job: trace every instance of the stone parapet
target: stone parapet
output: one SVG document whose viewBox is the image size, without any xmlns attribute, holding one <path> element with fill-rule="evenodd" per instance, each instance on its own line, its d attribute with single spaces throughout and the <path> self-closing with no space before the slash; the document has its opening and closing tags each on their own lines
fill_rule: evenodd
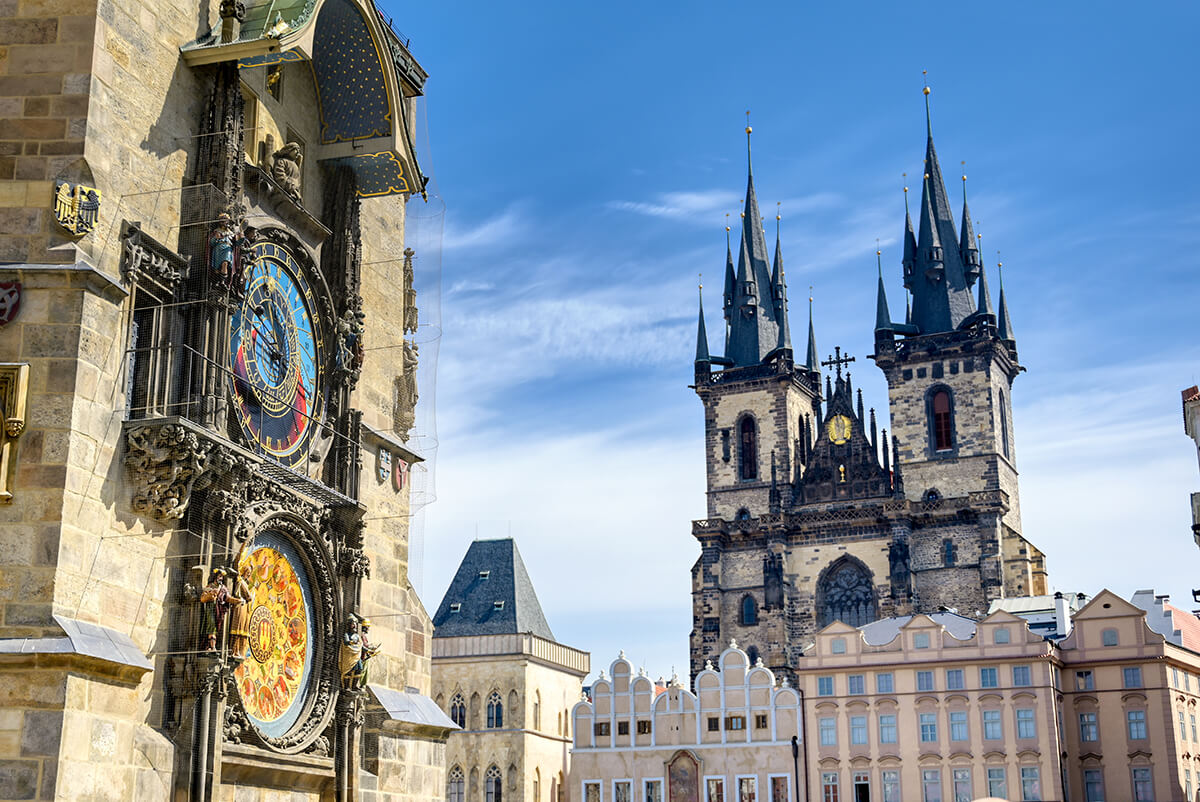
<svg viewBox="0 0 1200 802">
<path fill-rule="evenodd" d="M 443 638 L 433 638 L 433 659 L 441 659 L 523 655 L 582 676 L 590 672 L 590 654 L 529 633 Z"/>
</svg>

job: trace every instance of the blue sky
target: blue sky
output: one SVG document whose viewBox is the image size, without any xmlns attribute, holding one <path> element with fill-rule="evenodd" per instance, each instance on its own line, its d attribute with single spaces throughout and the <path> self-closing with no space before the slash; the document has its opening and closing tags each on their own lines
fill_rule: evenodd
<svg viewBox="0 0 1200 802">
<path fill-rule="evenodd" d="M 440 276 L 440 329 L 436 390 L 425 381 L 422 443 L 436 443 L 436 499 L 418 519 L 425 551 L 414 571 L 431 614 L 472 538 L 515 535 L 557 638 L 592 653 L 594 669 L 607 666 L 621 648 L 655 675 L 686 670 L 691 566 L 698 553 L 689 522 L 704 515 L 701 406 L 689 388 L 695 339 L 696 277 L 703 272 L 709 332 L 719 332 L 725 213 L 736 219 L 745 188 L 745 110 L 753 112 L 755 185 L 767 220 L 779 201 L 794 333 L 806 330 L 806 289 L 812 284 L 821 356 L 837 345 L 857 356 L 855 381 L 886 420 L 886 386 L 870 361 L 878 237 L 893 312 L 903 308 L 898 244 L 903 222 L 902 174 L 920 171 L 924 152 L 923 69 L 931 85 L 934 136 L 953 203 L 960 204 L 963 171 L 995 294 L 998 249 L 1024 373 L 1012 393 L 1025 534 L 1047 553 L 1053 585 L 1071 591 L 1159 589 L 1190 610 L 1190 588 L 1200 585 L 1200 552 L 1192 545 L 1187 493 L 1200 488 L 1194 449 L 1183 434 L 1179 390 L 1198 381 L 1195 321 L 1200 214 L 1196 147 L 1200 134 L 1195 85 L 1200 56 L 1192 38 L 1200 20 L 1195 4 L 820 4 L 522 4 L 401 4 L 384 2 L 430 75 L 424 109 L 436 198 L 410 221 L 427 285 Z"/>
</svg>

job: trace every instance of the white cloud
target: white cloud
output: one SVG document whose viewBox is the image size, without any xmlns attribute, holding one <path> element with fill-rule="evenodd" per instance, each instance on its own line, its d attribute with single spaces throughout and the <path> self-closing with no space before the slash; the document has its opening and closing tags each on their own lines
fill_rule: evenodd
<svg viewBox="0 0 1200 802">
<path fill-rule="evenodd" d="M 498 215 L 492 217 L 477 225 L 467 227 L 457 223 L 452 216 L 447 219 L 442 240 L 442 247 L 444 251 L 474 249 L 506 245 L 516 242 L 524 236 L 526 228 L 523 217 L 515 207 L 510 207 Z"/>
<path fill-rule="evenodd" d="M 613 210 L 630 212 L 647 216 L 709 223 L 718 218 L 719 213 L 726 211 L 732 212 L 737 210 L 742 202 L 738 194 L 720 189 L 694 192 L 674 192 L 660 193 L 654 202 L 642 202 L 623 200 L 615 200 L 607 203 L 606 207 Z"/>
</svg>

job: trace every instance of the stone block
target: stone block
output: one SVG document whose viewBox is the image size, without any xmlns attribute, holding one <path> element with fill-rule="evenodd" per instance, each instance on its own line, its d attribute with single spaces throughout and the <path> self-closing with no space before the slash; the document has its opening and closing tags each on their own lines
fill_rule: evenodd
<svg viewBox="0 0 1200 802">
<path fill-rule="evenodd" d="M 10 45 L 23 44 L 39 44 L 52 43 L 57 39 L 58 31 L 58 20 L 53 18 L 39 19 L 10 19 L 0 19 L 0 40 Z"/>
<path fill-rule="evenodd" d="M 34 760 L 0 760 L 0 798 L 11 800 L 33 799 L 37 796 L 38 784 L 39 762 Z"/>
<path fill-rule="evenodd" d="M 63 713 L 59 711 L 28 711 L 25 716 L 24 724 L 21 735 L 21 755 L 27 757 L 57 757 L 59 752 L 63 721 Z"/>
</svg>

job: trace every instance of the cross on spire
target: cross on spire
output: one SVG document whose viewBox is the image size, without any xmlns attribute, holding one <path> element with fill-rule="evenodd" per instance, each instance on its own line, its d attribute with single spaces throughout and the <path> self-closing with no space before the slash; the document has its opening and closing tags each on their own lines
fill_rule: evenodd
<svg viewBox="0 0 1200 802">
<path fill-rule="evenodd" d="M 821 362 L 821 366 L 831 367 L 835 367 L 836 373 L 836 378 L 841 379 L 842 365 L 847 365 L 855 361 L 855 357 L 849 356 L 843 357 L 841 354 L 840 345 L 835 348 L 835 355 L 826 360 Z"/>
</svg>

